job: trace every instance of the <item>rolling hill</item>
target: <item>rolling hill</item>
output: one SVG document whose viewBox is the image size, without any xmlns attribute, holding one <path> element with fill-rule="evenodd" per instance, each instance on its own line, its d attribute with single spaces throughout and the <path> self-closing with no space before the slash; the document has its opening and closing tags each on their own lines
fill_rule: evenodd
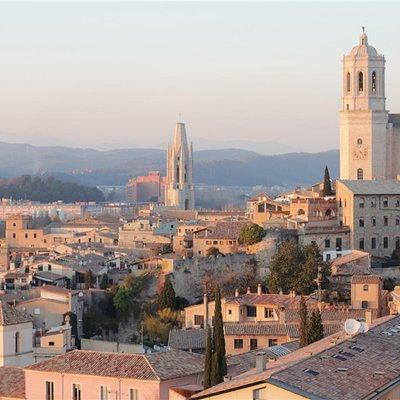
<svg viewBox="0 0 400 400">
<path fill-rule="evenodd" d="M 0 141 L 0 177 L 7 178 L 28 174 L 47 176 L 52 175 L 59 179 L 86 185 L 124 185 L 128 179 L 134 176 L 146 173 L 150 170 L 158 170 L 165 171 L 165 151 L 158 149 L 126 149 L 103 151 L 80 148 L 35 146 L 27 144 L 11 144 Z M 318 153 L 292 153 L 277 155 L 262 155 L 250 150 L 230 149 L 204 150 L 195 152 L 195 182 L 200 183 L 217 185 L 238 186 L 271 185 L 293 186 L 310 184 L 321 179 L 325 165 L 329 166 L 332 178 L 338 175 L 339 154 L 337 150 Z"/>
</svg>

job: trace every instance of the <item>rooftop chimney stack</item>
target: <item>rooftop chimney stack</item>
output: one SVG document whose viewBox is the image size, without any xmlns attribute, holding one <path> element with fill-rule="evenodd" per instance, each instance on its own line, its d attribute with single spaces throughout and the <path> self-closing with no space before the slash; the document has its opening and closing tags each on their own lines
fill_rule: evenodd
<svg viewBox="0 0 400 400">
<path fill-rule="evenodd" d="M 239 290 L 237 287 L 235 290 L 235 297 L 239 297 Z"/>
<path fill-rule="evenodd" d="M 286 323 L 285 308 L 283 307 L 282 306 L 279 310 L 279 322 L 280 324 L 284 324 Z"/>
<path fill-rule="evenodd" d="M 262 288 L 261 284 L 258 284 L 257 289 L 257 294 L 260 295 L 262 294 Z"/>
<path fill-rule="evenodd" d="M 256 369 L 257 373 L 261 373 L 261 372 L 265 371 L 267 359 L 266 354 L 265 352 L 260 352 L 256 354 Z"/>
<path fill-rule="evenodd" d="M 251 294 L 251 291 L 250 287 L 247 287 L 247 294 Z"/>
<path fill-rule="evenodd" d="M 365 309 L 365 321 L 368 325 L 369 327 L 372 323 L 372 310 L 367 309 L 366 311 Z"/>
</svg>

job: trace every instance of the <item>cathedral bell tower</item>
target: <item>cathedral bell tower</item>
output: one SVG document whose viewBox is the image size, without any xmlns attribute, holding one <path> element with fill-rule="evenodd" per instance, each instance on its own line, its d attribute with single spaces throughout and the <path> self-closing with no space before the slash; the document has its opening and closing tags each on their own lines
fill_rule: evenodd
<svg viewBox="0 0 400 400">
<path fill-rule="evenodd" d="M 168 145 L 167 156 L 167 162 L 166 193 L 165 197 L 166 205 L 181 210 L 194 210 L 193 161 L 193 152 L 192 145 L 188 146 L 185 125 L 184 123 L 177 123 L 175 129 L 174 135 L 172 143 Z"/>
<path fill-rule="evenodd" d="M 359 44 L 353 48 L 349 54 L 343 57 L 343 83 L 342 108 L 340 112 L 340 179 L 363 180 L 387 179 L 390 174 L 390 159 L 388 159 L 388 114 L 385 103 L 385 59 L 383 55 L 378 54 L 377 50 L 368 43 L 368 38 L 363 27 L 359 40 Z"/>
</svg>

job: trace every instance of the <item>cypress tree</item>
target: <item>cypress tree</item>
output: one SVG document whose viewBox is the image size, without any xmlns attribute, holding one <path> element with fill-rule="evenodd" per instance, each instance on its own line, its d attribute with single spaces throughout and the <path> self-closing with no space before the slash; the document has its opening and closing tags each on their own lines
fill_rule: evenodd
<svg viewBox="0 0 400 400">
<path fill-rule="evenodd" d="M 325 168 L 324 178 L 323 191 L 323 195 L 326 196 L 331 196 L 333 193 L 332 189 L 330 176 L 329 171 L 327 165 Z"/>
<path fill-rule="evenodd" d="M 166 308 L 175 309 L 176 302 L 176 298 L 175 291 L 174 289 L 169 275 L 167 275 L 165 281 L 163 288 L 159 296 L 158 302 L 161 309 Z"/>
<path fill-rule="evenodd" d="M 221 294 L 218 285 L 215 290 L 215 306 L 214 317 L 213 338 L 214 352 L 213 356 L 212 369 L 212 385 L 215 385 L 219 383 L 223 382 L 223 378 L 227 373 L 227 369 L 224 332 L 223 327 L 223 323 L 221 305 Z"/>
<path fill-rule="evenodd" d="M 308 333 L 308 344 L 310 344 L 322 339 L 324 335 L 324 331 L 322 321 L 321 314 L 318 308 L 312 311 L 312 312 L 309 324 Z"/>
<path fill-rule="evenodd" d="M 306 303 L 304 297 L 301 297 L 300 304 L 299 316 L 300 318 L 300 328 L 299 326 L 300 334 L 300 344 L 299 342 L 300 347 L 303 347 L 308 345 L 309 344 L 309 340 L 308 335 L 309 337 L 308 318 L 308 312 Z"/>
<path fill-rule="evenodd" d="M 204 389 L 206 389 L 212 386 L 212 370 L 213 364 L 212 366 L 213 360 L 213 346 L 210 326 L 208 326 L 207 329 L 206 336 L 207 334 L 206 341 L 205 361 L 204 368 Z"/>
</svg>

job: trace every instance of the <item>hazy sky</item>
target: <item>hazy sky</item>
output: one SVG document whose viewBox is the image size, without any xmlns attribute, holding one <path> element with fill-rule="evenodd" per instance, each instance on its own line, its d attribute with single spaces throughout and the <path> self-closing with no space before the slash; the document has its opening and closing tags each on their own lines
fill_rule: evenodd
<svg viewBox="0 0 400 400">
<path fill-rule="evenodd" d="M 77 146 L 111 148 L 134 146 L 147 147 L 159 145 L 169 139 L 179 114 L 186 123 L 189 136 L 209 139 L 228 140 L 242 139 L 281 142 L 300 150 L 315 151 L 338 147 L 338 115 L 341 79 L 341 57 L 357 43 L 362 25 L 366 25 L 370 43 L 386 56 L 388 109 L 400 112 L 400 3 L 281 3 L 189 3 L 66 2 L 44 3 L 0 2 L 0 140 L 38 144 L 61 144 Z"/>
</svg>

